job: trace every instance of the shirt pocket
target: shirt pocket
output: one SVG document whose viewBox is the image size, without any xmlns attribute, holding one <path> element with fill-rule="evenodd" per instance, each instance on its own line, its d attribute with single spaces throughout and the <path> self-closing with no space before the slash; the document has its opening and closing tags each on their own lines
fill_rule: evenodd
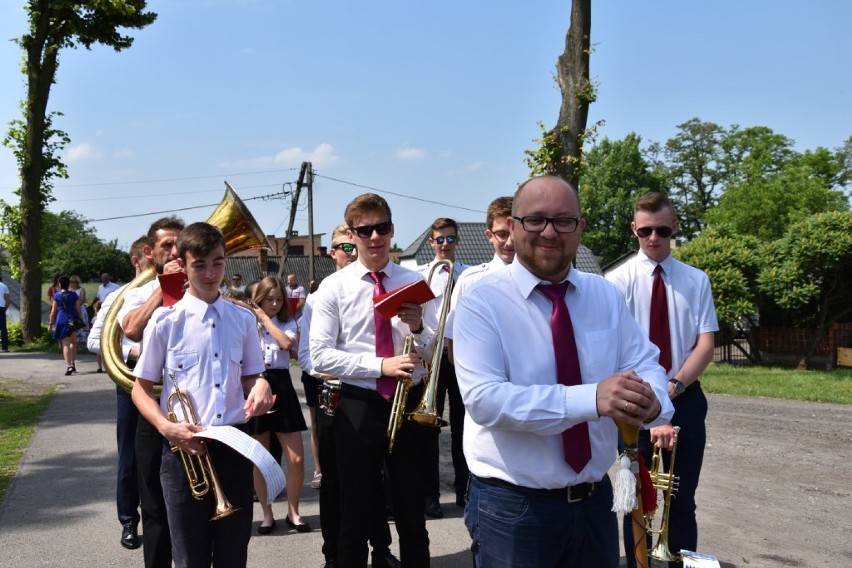
<svg viewBox="0 0 852 568">
<path fill-rule="evenodd" d="M 612 329 L 587 332 L 578 338 L 577 346 L 581 365 L 581 371 L 585 384 L 596 383 L 610 375 L 614 370 L 617 359 L 617 348 L 613 351 L 613 338 L 618 338 L 618 330 Z"/>
<path fill-rule="evenodd" d="M 168 351 L 166 359 L 166 380 L 174 386 L 183 390 L 199 386 L 200 374 L 198 369 L 199 361 L 198 353 L 194 351 Z"/>
</svg>

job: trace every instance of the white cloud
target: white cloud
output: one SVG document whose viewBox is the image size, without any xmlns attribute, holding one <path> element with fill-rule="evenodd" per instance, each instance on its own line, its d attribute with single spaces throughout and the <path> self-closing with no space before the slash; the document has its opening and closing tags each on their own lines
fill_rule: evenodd
<svg viewBox="0 0 852 568">
<path fill-rule="evenodd" d="M 69 147 L 62 159 L 66 162 L 70 163 L 101 159 L 104 155 L 97 148 L 87 143 L 81 143 L 70 147 Z"/>
<path fill-rule="evenodd" d="M 473 174 L 481 171 L 485 165 L 482 161 L 477 161 L 455 168 L 449 170 L 448 175 L 452 177 Z"/>
<path fill-rule="evenodd" d="M 403 146 L 395 151 L 395 155 L 398 160 L 405 161 L 410 161 L 423 159 L 426 155 L 425 150 L 418 148 L 409 147 L 407 144 L 403 144 Z"/>
<path fill-rule="evenodd" d="M 314 167 L 326 167 L 338 161 L 339 157 L 335 155 L 333 145 L 323 142 L 311 151 L 306 151 L 299 147 L 288 148 L 280 151 L 274 155 L 223 162 L 219 164 L 220 168 L 248 170 L 274 166 L 298 166 L 303 162 L 310 161 Z"/>
</svg>

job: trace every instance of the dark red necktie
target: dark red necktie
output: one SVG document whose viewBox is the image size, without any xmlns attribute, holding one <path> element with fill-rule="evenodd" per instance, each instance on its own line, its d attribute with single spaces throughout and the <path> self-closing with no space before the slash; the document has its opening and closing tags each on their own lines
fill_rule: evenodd
<svg viewBox="0 0 852 568">
<path fill-rule="evenodd" d="M 668 374 L 671 368 L 671 343 L 668 312 L 666 291 L 664 282 L 662 278 L 662 267 L 658 264 L 654 270 L 654 278 L 652 288 L 650 311 L 649 333 L 650 339 L 660 350 L 659 363 Z"/>
<path fill-rule="evenodd" d="M 375 352 L 378 357 L 391 357 L 395 355 L 393 342 L 392 329 L 390 320 L 384 318 L 377 309 L 374 308 L 375 341 L 376 343 Z M 377 379 L 377 391 L 387 400 L 393 397 L 397 381 L 390 377 L 382 376 Z M 385 276 L 384 272 L 370 272 L 369 276 L 375 283 L 373 294 L 374 297 L 385 293 L 386 291 L 382 283 Z"/>
<path fill-rule="evenodd" d="M 551 326 L 553 347 L 556 361 L 557 380 L 559 384 L 570 386 L 582 384 L 579 361 L 574 332 L 569 312 L 565 300 L 565 296 L 569 283 L 566 281 L 559 284 L 551 285 L 540 284 L 536 287 L 552 302 Z M 591 459 L 591 448 L 587 422 L 581 422 L 562 432 L 564 459 L 575 472 L 579 473 Z"/>
</svg>

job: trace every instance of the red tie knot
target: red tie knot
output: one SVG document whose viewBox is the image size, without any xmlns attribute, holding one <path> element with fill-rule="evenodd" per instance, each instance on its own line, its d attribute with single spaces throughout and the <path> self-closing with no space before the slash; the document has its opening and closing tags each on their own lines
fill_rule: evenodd
<svg viewBox="0 0 852 568">
<path fill-rule="evenodd" d="M 377 284 L 381 284 L 386 275 L 382 272 L 370 272 L 369 275 L 372 280 Z"/>
<path fill-rule="evenodd" d="M 551 302 L 555 302 L 562 299 L 563 301 L 569 285 L 569 281 L 564 281 L 558 284 L 540 284 L 535 287 L 542 292 Z"/>
</svg>

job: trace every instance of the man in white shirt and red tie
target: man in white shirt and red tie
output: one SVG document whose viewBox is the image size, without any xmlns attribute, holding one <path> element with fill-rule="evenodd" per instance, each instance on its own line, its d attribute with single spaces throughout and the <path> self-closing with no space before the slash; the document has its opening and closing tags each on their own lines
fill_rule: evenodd
<svg viewBox="0 0 852 568">
<path fill-rule="evenodd" d="M 424 322 L 423 309 L 418 305 L 404 302 L 395 317 L 387 321 L 373 306 L 373 297 L 421 279 L 421 274 L 396 265 L 390 258 L 389 253 L 394 231 L 390 208 L 382 197 L 368 193 L 357 197 L 346 206 L 344 219 L 358 251 L 358 259 L 325 279 L 315 295 L 310 328 L 310 353 L 314 371 L 339 377 L 341 384 L 341 399 L 334 416 L 334 429 L 340 490 L 341 520 L 337 566 L 362 568 L 367 565 L 367 544 L 374 521 L 381 486 L 375 482 L 386 461 L 388 467 L 395 523 L 399 537 L 401 563 L 408 568 L 429 567 L 429 542 L 424 518 L 426 453 L 431 427 L 405 420 L 396 437 L 393 452 L 388 453 L 387 430 L 394 391 L 400 378 L 413 380 L 406 407 L 409 412 L 415 409 L 422 395 L 423 360 L 431 356 L 434 333 Z M 401 355 L 408 334 L 413 336 L 415 351 Z"/>
<path fill-rule="evenodd" d="M 607 473 L 616 456 L 618 434 L 614 418 L 636 426 L 662 423 L 672 415 L 664 372 L 657 362 L 658 350 L 634 322 L 616 288 L 599 277 L 571 268 L 584 226 L 577 192 L 571 185 L 554 176 L 540 176 L 521 184 L 513 199 L 513 216 L 509 221 L 516 256 L 512 264 L 482 279 L 459 299 L 453 328 L 456 369 L 466 412 L 464 447 L 471 478 L 464 520 L 472 538 L 471 550 L 478 568 L 501 566 L 618 567 L 619 557 L 617 518 L 611 510 L 613 493 Z"/>
<path fill-rule="evenodd" d="M 631 229 L 638 239 L 640 250 L 635 257 L 609 274 L 607 278 L 619 288 L 633 317 L 660 350 L 660 363 L 666 370 L 668 381 L 668 394 L 676 410 L 671 423 L 640 432 L 639 449 L 648 464 L 654 443 L 662 448 L 664 465 L 668 472 L 673 426 L 679 426 L 675 472 L 679 479 L 678 491 L 671 503 L 668 538 L 670 551 L 697 550 L 697 531 L 695 494 L 701 469 L 706 438 L 705 418 L 707 413 L 707 399 L 700 387 L 699 377 L 713 358 L 714 332 L 719 329 L 709 279 L 704 272 L 671 257 L 671 240 L 679 227 L 671 201 L 662 193 L 652 192 L 639 197 L 635 205 Z M 635 566 L 633 533 L 628 528 L 625 532 L 625 548 L 629 567 Z M 670 562 L 670 567 L 680 567 L 682 562 Z M 624 526 L 629 526 L 630 518 L 626 517 Z"/>
<path fill-rule="evenodd" d="M 438 383 L 436 393 L 436 410 L 439 417 L 443 415 L 446 399 L 449 398 L 449 424 L 451 431 L 451 450 L 454 472 L 454 481 L 456 504 L 463 506 L 468 474 L 462 447 L 462 438 L 464 411 L 453 366 L 449 358 L 445 340 L 438 377 Z M 460 240 L 457 222 L 450 218 L 438 218 L 431 224 L 429 242 L 435 253 L 433 261 L 417 268 L 427 280 L 433 267 L 440 261 L 448 260 L 453 262 L 453 282 L 456 283 L 468 265 L 455 261 L 455 252 Z M 430 459 L 427 483 L 426 506 L 426 515 L 433 518 L 443 518 L 443 512 L 440 501 L 439 452 L 439 429 L 435 429 L 430 449 Z M 444 266 L 432 273 L 430 287 L 435 295 L 434 304 L 437 310 L 441 305 L 450 275 L 448 266 Z M 437 328 L 438 321 L 428 323 Z"/>
</svg>

